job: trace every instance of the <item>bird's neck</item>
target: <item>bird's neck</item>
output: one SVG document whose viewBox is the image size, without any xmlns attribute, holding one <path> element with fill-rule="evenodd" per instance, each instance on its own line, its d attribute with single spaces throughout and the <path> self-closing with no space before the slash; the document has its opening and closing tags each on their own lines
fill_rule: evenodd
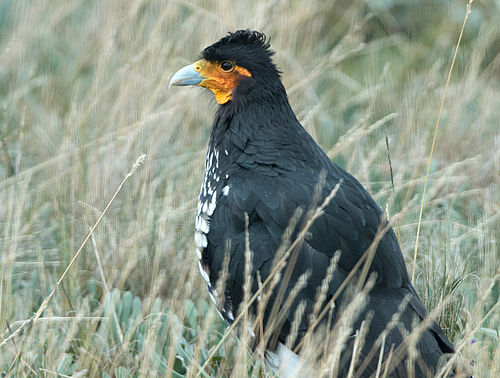
<svg viewBox="0 0 500 378">
<path fill-rule="evenodd" d="M 281 171 L 291 168 L 299 161 L 305 164 L 310 161 L 314 160 L 320 150 L 312 138 L 299 123 L 293 112 L 283 89 L 282 93 L 275 93 L 273 98 L 263 98 L 252 102 L 221 105 L 217 111 L 211 133 L 207 156 L 217 156 L 219 160 L 216 168 L 222 178 L 241 168 L 247 173 L 259 167 L 258 171 L 264 174 L 274 175 L 277 170 Z"/>
<path fill-rule="evenodd" d="M 244 144 L 258 140 L 264 140 L 268 143 L 282 142 L 284 137 L 288 137 L 293 142 L 293 136 L 303 130 L 294 113 L 288 101 L 284 87 L 280 84 L 268 90 L 254 90 L 251 96 L 234 100 L 219 107 L 216 113 L 211 133 L 210 144 L 214 146 L 228 147 L 228 143 L 240 149 L 244 148 Z"/>
</svg>

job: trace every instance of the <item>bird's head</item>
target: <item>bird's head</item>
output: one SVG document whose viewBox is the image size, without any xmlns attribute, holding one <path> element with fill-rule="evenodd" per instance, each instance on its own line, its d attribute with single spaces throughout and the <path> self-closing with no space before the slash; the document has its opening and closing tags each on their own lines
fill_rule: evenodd
<svg viewBox="0 0 500 378">
<path fill-rule="evenodd" d="M 263 33 L 247 30 L 240 30 L 229 34 L 202 51 L 199 60 L 182 68 L 174 74 L 168 86 L 179 86 L 196 85 L 210 89 L 214 93 L 216 100 L 219 104 L 224 104 L 240 96 L 248 97 L 257 88 L 263 88 L 274 83 L 281 86 L 280 73 L 272 61 L 271 57 L 275 53 L 270 49 L 270 45 Z"/>
</svg>

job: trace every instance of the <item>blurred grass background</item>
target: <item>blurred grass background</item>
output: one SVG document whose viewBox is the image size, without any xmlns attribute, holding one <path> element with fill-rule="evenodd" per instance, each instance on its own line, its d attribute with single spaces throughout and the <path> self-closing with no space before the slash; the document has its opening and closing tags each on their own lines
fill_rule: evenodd
<svg viewBox="0 0 500 378">
<path fill-rule="evenodd" d="M 194 258 L 193 225 L 210 126 L 216 106 L 211 94 L 199 89 L 166 88 L 170 77 L 178 68 L 195 60 L 199 51 L 234 29 L 245 28 L 262 30 L 270 37 L 291 103 L 299 119 L 336 163 L 351 171 L 391 216 L 402 213 L 396 227 L 410 272 L 419 208 L 428 156 L 444 84 L 465 12 L 465 1 L 342 0 L 332 1 L 198 1 L 0 0 L 0 332 L 3 341 L 37 311 L 124 176 L 141 153 L 149 155 L 145 164 L 127 183 L 35 327 L 3 343 L 0 350 L 0 375 L 6 375 L 17 352 L 21 356 L 11 373 L 17 376 L 157 376 L 195 373 L 225 329 L 209 304 Z M 474 2 L 451 79 L 433 160 L 420 237 L 416 287 L 429 310 L 450 298 L 438 321 L 468 360 L 474 360 L 473 374 L 478 377 L 500 376 L 499 321 L 498 307 L 500 254 L 500 1 L 489 0 Z M 242 367 L 237 338 L 233 335 L 211 363 L 208 373 L 220 375 L 257 374 L 265 369 L 252 357 Z M 392 192 L 385 136 L 389 141 L 395 188 Z"/>
</svg>

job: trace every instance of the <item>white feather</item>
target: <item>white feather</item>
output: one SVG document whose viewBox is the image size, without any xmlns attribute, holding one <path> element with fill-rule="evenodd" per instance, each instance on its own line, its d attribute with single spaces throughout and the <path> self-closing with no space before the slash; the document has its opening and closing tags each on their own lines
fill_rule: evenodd
<svg viewBox="0 0 500 378">
<path fill-rule="evenodd" d="M 198 231 L 195 231 L 195 242 L 196 246 L 200 249 L 207 247 L 207 240 L 206 235 Z"/>
<path fill-rule="evenodd" d="M 207 273 L 203 267 L 200 261 L 198 261 L 198 266 L 201 274 L 203 278 L 206 282 L 207 284 L 211 284 L 210 283 L 209 277 Z"/>
<path fill-rule="evenodd" d="M 318 374 L 306 363 L 308 362 L 292 351 L 283 344 L 279 343 L 277 352 L 266 351 L 266 360 L 268 365 L 277 376 L 284 378 L 289 378 L 314 377 Z"/>
</svg>

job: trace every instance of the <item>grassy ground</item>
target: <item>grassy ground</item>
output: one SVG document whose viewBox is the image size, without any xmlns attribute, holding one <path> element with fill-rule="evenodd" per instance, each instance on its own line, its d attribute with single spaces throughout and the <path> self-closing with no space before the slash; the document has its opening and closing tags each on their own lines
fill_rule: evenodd
<svg viewBox="0 0 500 378">
<path fill-rule="evenodd" d="M 411 273 L 419 207 L 432 138 L 446 76 L 465 12 L 463 1 L 308 1 L 198 1 L 110 0 L 33 1 L 1 0 L 0 11 L 0 375 L 6 375 L 10 367 L 14 376 L 92 376 L 141 377 L 196 373 L 225 331 L 208 299 L 195 264 L 193 226 L 214 102 L 210 95 L 198 89 L 166 89 L 172 73 L 195 58 L 199 50 L 233 29 L 250 27 L 265 31 L 271 38 L 293 108 L 305 127 L 337 163 L 354 173 L 391 217 L 400 215 L 395 226 Z M 431 169 L 420 234 L 415 283 L 424 303 L 431 310 L 439 306 L 438 321 L 467 360 L 474 360 L 474 377 L 500 377 L 499 319 L 500 225 L 500 6 L 498 1 L 486 0 L 473 5 L 447 95 Z M 210 374 L 239 376 L 264 372 L 259 356 L 251 356 L 232 332 L 205 371 Z M 142 152 L 148 154 L 145 164 L 130 177 L 34 327 L 18 328 L 38 310 L 125 175 Z M 394 192 L 391 186 L 386 136 L 394 175 Z M 323 364 L 319 374 L 329 374 Z"/>
</svg>

